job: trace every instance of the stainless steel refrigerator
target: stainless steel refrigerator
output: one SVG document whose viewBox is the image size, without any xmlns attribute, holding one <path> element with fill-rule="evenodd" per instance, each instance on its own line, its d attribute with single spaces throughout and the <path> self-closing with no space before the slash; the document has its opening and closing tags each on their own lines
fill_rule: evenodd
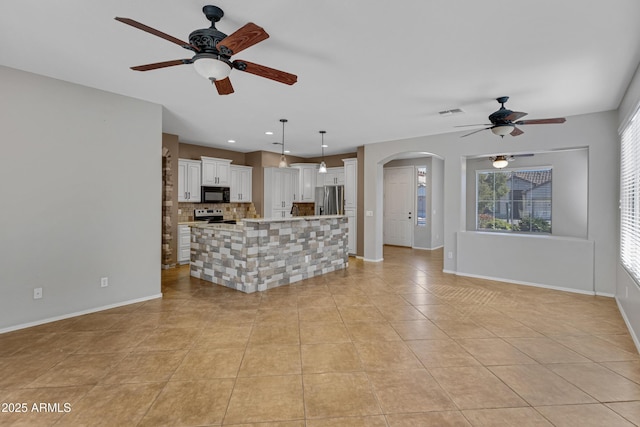
<svg viewBox="0 0 640 427">
<path fill-rule="evenodd" d="M 333 186 L 316 187 L 315 198 L 315 215 L 344 215 L 344 185 L 337 185 Z"/>
</svg>

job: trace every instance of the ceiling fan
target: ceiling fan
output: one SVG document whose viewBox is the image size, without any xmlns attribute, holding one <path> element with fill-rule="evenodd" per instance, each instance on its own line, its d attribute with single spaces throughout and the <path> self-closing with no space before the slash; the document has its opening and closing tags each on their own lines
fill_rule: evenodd
<svg viewBox="0 0 640 427">
<path fill-rule="evenodd" d="M 127 18 L 115 17 L 116 20 L 169 41 L 195 53 L 192 58 L 174 60 L 131 67 L 131 69 L 138 71 L 145 71 L 185 64 L 193 64 L 198 73 L 212 82 L 220 95 L 226 95 L 235 92 L 228 76 L 232 68 L 289 85 L 293 85 L 297 80 L 297 76 L 289 73 L 246 61 L 242 60 L 231 60 L 231 56 L 240 52 L 268 38 L 268 34 L 262 27 L 250 22 L 228 36 L 215 28 L 215 24 L 224 16 L 224 12 L 217 6 L 207 5 L 203 7 L 203 12 L 212 25 L 208 28 L 196 30 L 190 33 L 188 43 L 131 19 Z"/>
<path fill-rule="evenodd" d="M 494 167 L 498 169 L 501 169 L 507 166 L 510 162 L 514 161 L 518 157 L 530 157 L 535 155 L 533 154 L 522 154 L 518 155 L 499 155 L 488 157 Z"/>
<path fill-rule="evenodd" d="M 504 105 L 508 100 L 509 96 L 504 96 L 496 99 L 501 105 L 500 109 L 491 114 L 488 118 L 491 124 L 483 124 L 456 126 L 456 127 L 475 126 L 489 126 L 461 136 L 464 137 L 489 129 L 496 135 L 503 137 L 508 134 L 515 137 L 525 133 L 515 125 L 548 124 L 563 123 L 567 120 L 563 118 L 537 119 L 531 120 L 518 120 L 528 114 L 523 112 L 515 112 L 504 107 Z"/>
</svg>

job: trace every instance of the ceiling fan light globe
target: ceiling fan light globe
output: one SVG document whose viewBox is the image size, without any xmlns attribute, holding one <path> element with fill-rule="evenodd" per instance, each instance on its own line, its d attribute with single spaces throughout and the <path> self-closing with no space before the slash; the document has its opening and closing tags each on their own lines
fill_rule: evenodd
<svg viewBox="0 0 640 427">
<path fill-rule="evenodd" d="M 327 173 L 327 169 L 326 165 L 324 161 L 322 161 L 319 167 L 318 173 L 323 173 L 321 174 Z"/>
<path fill-rule="evenodd" d="M 494 168 L 501 169 L 507 166 L 509 162 L 508 161 L 506 157 L 502 155 L 498 156 L 496 156 L 493 160 L 492 164 Z"/>
<path fill-rule="evenodd" d="M 221 80 L 227 78 L 231 71 L 231 66 L 225 62 L 220 60 L 214 55 L 204 55 L 197 58 L 193 64 L 196 71 L 203 77 L 209 80 Z"/>
<path fill-rule="evenodd" d="M 495 126 L 491 128 L 492 133 L 499 136 L 504 136 L 509 134 L 514 130 L 513 126 L 509 125 L 504 125 L 500 126 Z"/>
</svg>

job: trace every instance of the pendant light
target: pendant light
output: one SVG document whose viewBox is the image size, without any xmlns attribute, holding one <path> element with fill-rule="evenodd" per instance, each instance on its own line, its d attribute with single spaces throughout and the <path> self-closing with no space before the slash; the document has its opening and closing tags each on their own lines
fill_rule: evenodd
<svg viewBox="0 0 640 427">
<path fill-rule="evenodd" d="M 321 134 L 322 138 L 321 149 L 322 147 L 322 159 L 318 172 L 323 174 L 328 172 L 327 171 L 326 164 L 324 160 L 324 150 L 325 146 L 324 141 L 324 135 L 327 131 L 322 130 L 318 132 Z"/>
<path fill-rule="evenodd" d="M 285 123 L 289 120 L 285 119 L 279 119 L 282 124 L 282 153 L 280 159 L 280 161 L 278 167 L 281 168 L 285 168 L 288 166 L 286 160 L 286 158 L 284 154 L 285 148 L 284 135 L 284 131 Z"/>
</svg>

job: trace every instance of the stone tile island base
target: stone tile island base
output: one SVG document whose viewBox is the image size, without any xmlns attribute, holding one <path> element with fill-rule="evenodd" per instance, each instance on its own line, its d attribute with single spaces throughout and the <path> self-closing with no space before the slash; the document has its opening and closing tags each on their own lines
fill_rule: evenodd
<svg viewBox="0 0 640 427">
<path fill-rule="evenodd" d="M 191 227 L 191 276 L 195 277 L 247 293 L 262 291 L 342 269 L 348 268 L 348 238 L 347 217 L 338 215 L 298 217 L 282 219 L 245 219 L 239 225 L 213 224 L 199 224 Z"/>
</svg>

